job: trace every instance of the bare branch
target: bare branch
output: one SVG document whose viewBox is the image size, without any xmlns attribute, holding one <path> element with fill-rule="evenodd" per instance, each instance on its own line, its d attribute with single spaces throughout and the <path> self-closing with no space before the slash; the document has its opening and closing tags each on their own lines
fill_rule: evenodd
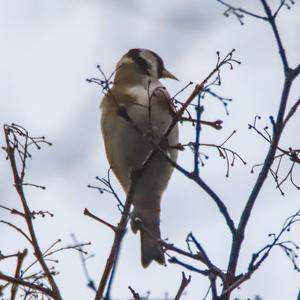
<svg viewBox="0 0 300 300">
<path fill-rule="evenodd" d="M 290 5 L 288 3 L 288 0 L 280 0 L 280 3 L 277 9 L 276 9 L 274 14 L 273 15 L 274 19 L 275 19 L 280 11 L 284 6 L 288 8 L 289 9 L 290 9 Z M 294 5 L 294 3 L 295 5 L 294 0 L 289 0 L 289 1 L 291 4 L 292 5 Z"/>
<path fill-rule="evenodd" d="M 110 274 L 115 263 L 115 261 L 120 249 L 120 245 L 126 230 L 127 225 L 129 217 L 129 214 L 132 203 L 133 198 L 133 194 L 138 178 L 137 173 L 133 173 L 132 178 L 131 185 L 127 195 L 126 200 L 120 221 L 115 232 L 114 240 L 111 249 L 109 256 L 106 263 L 105 268 L 96 293 L 95 300 L 101 300 Z M 142 167 L 141 171 L 144 169 Z"/>
<path fill-rule="evenodd" d="M 80 256 L 83 269 L 88 282 L 87 285 L 90 288 L 95 292 L 97 291 L 97 289 L 95 285 L 94 281 L 91 277 L 88 271 L 87 264 L 86 266 L 87 259 L 91 258 L 93 255 L 88 256 L 90 257 L 85 257 L 83 251 L 79 251 Z M 71 236 L 73 240 L 75 245 L 77 245 L 79 244 L 74 234 L 71 235 Z"/>
<path fill-rule="evenodd" d="M 295 164 L 300 164 L 300 160 L 299 156 L 300 152 L 300 149 L 292 149 L 290 146 L 288 150 L 286 150 L 278 146 L 277 145 L 277 149 L 282 153 L 274 156 L 273 165 L 275 161 L 279 162 L 277 164 L 276 170 L 272 169 L 272 167 L 269 168 L 270 173 L 274 179 L 276 186 L 280 192 L 283 197 L 284 193 L 281 187 L 284 182 L 289 178 L 291 183 L 295 188 L 300 189 L 300 186 L 295 183 L 293 177 L 293 173 Z M 249 125 L 249 129 L 252 129 L 271 145 L 272 139 L 271 135 L 267 132 L 268 127 L 265 127 L 263 132 L 258 128 L 256 126 L 256 120 L 261 118 L 258 116 L 256 116 L 253 125 Z M 279 177 L 279 173 L 282 163 L 282 162 L 285 157 L 287 157 L 289 162 L 292 162 L 290 168 L 286 174 L 281 180 Z M 292 107 L 288 113 L 282 124 L 282 128 L 285 128 L 286 124 L 296 111 L 300 103 L 299 99 Z M 259 163 L 252 166 L 251 173 L 254 173 L 254 168 L 260 167 L 264 165 L 263 163 Z"/>
<path fill-rule="evenodd" d="M 210 121 L 200 120 L 199 123 L 205 125 L 212 127 L 218 130 L 222 129 L 222 125 L 223 121 L 222 120 Z M 181 121 L 193 122 L 191 123 L 196 124 L 197 124 L 197 120 L 190 117 L 181 117 Z"/>
<path fill-rule="evenodd" d="M 182 105 L 180 109 L 178 110 L 174 116 L 173 121 L 170 125 L 168 129 L 163 136 L 167 137 L 170 133 L 174 127 L 181 118 L 188 107 L 191 104 L 195 97 L 196 97 L 204 90 L 207 83 L 215 74 L 217 74 L 217 78 L 220 78 L 220 69 L 225 65 L 229 65 L 230 69 L 233 69 L 233 64 L 240 64 L 241 62 L 232 57 L 235 51 L 235 49 L 234 49 L 228 53 L 222 60 L 220 56 L 219 52 L 217 52 L 218 59 L 215 67 L 209 74 L 200 84 L 196 85 L 193 91 L 187 99 Z"/>
<path fill-rule="evenodd" d="M 55 296 L 54 298 L 58 300 L 62 300 L 58 287 L 45 261 L 37 239 L 32 221 L 32 215 L 26 200 L 25 195 L 23 189 L 23 182 L 25 175 L 26 161 L 29 156 L 30 158 L 30 154 L 27 149 L 33 144 L 37 149 L 40 149 L 40 144 L 45 143 L 51 146 L 51 143 L 47 142 L 44 137 L 31 137 L 28 133 L 26 129 L 19 125 L 11 124 L 13 125 L 4 125 L 4 131 L 6 143 L 6 150 L 10 163 L 14 179 L 14 184 L 17 192 L 21 201 L 24 212 L 24 216 L 30 236 L 29 240 L 34 250 L 35 255 L 41 266 L 52 288 L 53 293 Z M 19 172 L 16 159 L 16 151 L 20 157 L 21 163 L 21 169 Z M 23 137 L 24 139 L 24 143 L 21 143 L 19 139 Z"/>
<path fill-rule="evenodd" d="M 51 289 L 44 287 L 40 285 L 34 284 L 30 282 L 17 278 L 6 275 L 0 272 L 0 280 L 3 280 L 9 282 L 13 284 L 19 285 L 31 288 L 31 289 L 39 291 L 46 295 L 47 295 L 53 298 L 53 299 L 57 299 L 56 296 L 56 295 Z"/>
<path fill-rule="evenodd" d="M 260 191 L 263 185 L 273 161 L 279 142 L 283 128 L 282 125 L 287 102 L 292 82 L 289 77 L 285 79 L 284 89 L 283 88 L 279 110 L 275 126 L 275 129 L 272 141 L 270 145 L 269 150 L 264 162 L 263 168 L 259 174 L 253 189 L 247 201 L 246 205 L 240 218 L 238 228 L 232 244 L 231 254 L 228 269 L 230 273 L 234 274 L 236 269 L 238 259 L 241 245 L 244 238 L 244 233 L 251 213 L 255 202 Z"/>
<path fill-rule="evenodd" d="M 285 246 L 290 243 L 295 244 L 290 241 L 286 241 L 280 242 L 280 240 L 283 234 L 289 231 L 290 231 L 292 225 L 300 221 L 300 210 L 294 214 L 286 219 L 281 229 L 278 234 L 269 234 L 270 237 L 273 237 L 273 242 L 267 245 L 260 250 L 256 253 L 253 254 L 252 259 L 250 263 L 248 268 L 249 272 L 253 272 L 259 268 L 261 264 L 265 261 L 268 256 L 270 252 L 274 247 L 278 246 L 284 249 L 285 251 L 289 247 Z M 293 258 L 289 257 L 292 261 L 295 267 L 295 262 Z M 296 244 L 295 246 L 296 250 L 298 247 Z"/>
<path fill-rule="evenodd" d="M 250 279 L 253 273 L 258 270 L 262 263 L 266 260 L 270 253 L 273 248 L 277 246 L 282 248 L 292 262 L 296 271 L 300 271 L 298 267 L 295 262 L 295 258 L 293 255 L 293 251 L 285 245 L 290 243 L 294 245 L 294 243 L 290 241 L 286 241 L 280 242 L 280 238 L 281 238 L 283 234 L 290 230 L 291 226 L 296 223 L 300 221 L 300 211 L 297 211 L 296 213 L 286 219 L 281 229 L 278 234 L 269 234 L 269 236 L 273 237 L 273 242 L 265 246 L 260 250 L 252 255 L 252 258 L 250 262 L 248 267 L 248 271 L 244 274 L 242 274 L 235 279 L 234 282 L 225 289 L 220 297 L 222 299 L 232 291 L 238 287 L 244 282 Z M 297 251 L 299 247 L 295 245 Z"/>
<path fill-rule="evenodd" d="M 226 7 L 228 9 L 224 12 L 224 16 L 229 17 L 230 12 L 231 13 L 237 18 L 241 25 L 245 25 L 244 24 L 242 20 L 245 14 L 246 15 L 247 15 L 255 18 L 265 20 L 266 22 L 267 18 L 263 16 L 261 16 L 246 10 L 242 8 L 235 7 L 222 0 L 216 0 L 220 3 Z"/>
<path fill-rule="evenodd" d="M 187 287 L 191 280 L 191 276 L 187 277 L 189 278 L 186 277 L 184 272 L 182 272 L 182 278 L 180 286 L 174 299 L 175 300 L 179 300 L 181 297 L 186 287 Z"/>
<path fill-rule="evenodd" d="M 118 228 L 114 226 L 93 214 L 86 208 L 84 210 L 84 215 L 86 215 L 103 224 L 111 229 L 115 232 L 117 229 Z"/>
<path fill-rule="evenodd" d="M 24 214 L 21 212 L 13 208 L 5 207 L 7 206 L 0 205 L 0 209 L 1 208 L 8 211 L 12 214 L 17 215 L 24 217 Z"/>
<path fill-rule="evenodd" d="M 269 5 L 268 4 L 266 0 L 261 0 L 261 2 L 262 4 L 267 17 L 267 21 L 270 25 L 274 34 L 279 51 L 280 56 L 283 66 L 285 74 L 287 75 L 287 74 L 290 70 L 290 69 L 286 55 L 285 50 L 282 43 L 277 26 L 275 22 L 275 18 L 272 13 Z"/>
<path fill-rule="evenodd" d="M 131 292 L 133 296 L 133 299 L 136 300 L 141 300 L 141 299 L 140 295 L 136 292 L 135 291 L 130 285 L 128 288 Z"/>
<path fill-rule="evenodd" d="M 177 264 L 181 266 L 190 271 L 192 271 L 200 274 L 205 276 L 209 276 L 210 273 L 208 269 L 204 270 L 199 269 L 194 266 L 190 264 L 188 264 L 180 260 L 176 257 L 175 256 L 171 256 L 167 254 L 168 258 L 169 256 L 168 262 L 173 264 Z"/>
<path fill-rule="evenodd" d="M 289 112 L 287 114 L 283 122 L 283 127 L 285 127 L 287 123 L 290 119 L 295 113 L 300 105 L 300 97 L 291 108 Z"/>
<path fill-rule="evenodd" d="M 9 222 L 2 220 L 0 220 L 0 224 L 1 223 L 8 225 L 10 227 L 11 227 L 20 233 L 26 238 L 29 243 L 33 243 L 32 242 L 30 238 L 22 229 L 15 225 Z"/>
<path fill-rule="evenodd" d="M 201 97 L 199 93 L 196 109 L 196 116 L 197 120 L 196 125 L 195 132 L 194 155 L 194 172 L 195 176 L 199 177 L 199 156 L 200 138 L 200 134 L 201 128 L 200 124 L 201 116 L 204 110 L 203 106 L 200 105 Z"/>
<path fill-rule="evenodd" d="M 27 249 L 22 250 L 24 251 L 18 253 L 17 260 L 17 265 L 16 270 L 14 276 L 16 278 L 20 278 L 20 273 L 22 266 L 24 260 L 26 255 L 27 255 Z M 11 296 L 10 300 L 14 300 L 16 297 L 18 289 L 18 285 L 17 284 L 13 284 L 11 290 Z"/>
</svg>

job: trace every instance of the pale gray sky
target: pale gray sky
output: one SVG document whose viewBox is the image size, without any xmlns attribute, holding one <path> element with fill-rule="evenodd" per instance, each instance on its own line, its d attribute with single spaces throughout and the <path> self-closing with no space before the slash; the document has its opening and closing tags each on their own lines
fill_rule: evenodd
<svg viewBox="0 0 300 300">
<path fill-rule="evenodd" d="M 226 116 L 222 107 L 217 101 L 208 98 L 203 117 L 209 120 L 224 119 L 224 129 L 217 132 L 206 127 L 202 135 L 203 142 L 221 142 L 236 128 L 239 132 L 228 144 L 245 158 L 249 165 L 244 166 L 237 161 L 229 178 L 225 179 L 226 165 L 213 150 L 206 165 L 201 171 L 204 178 L 222 197 L 236 222 L 257 175 L 250 175 L 250 166 L 263 160 L 268 145 L 258 136 L 248 130 L 247 125 L 258 113 L 263 117 L 262 128 L 268 123 L 268 116 L 276 114 L 282 83 L 282 70 L 273 36 L 269 27 L 266 23 L 246 17 L 244 26 L 240 26 L 236 19 L 223 17 L 224 8 L 215 1 L 179 0 L 152 1 L 56 0 L 51 1 L 17 0 L 0 0 L 0 37 L 1 41 L 0 98 L 1 107 L 0 124 L 15 122 L 24 126 L 34 135 L 45 135 L 55 145 L 35 154 L 28 166 L 28 181 L 48 186 L 46 191 L 26 189 L 30 205 L 34 209 L 51 210 L 55 217 L 35 221 L 42 248 L 46 249 L 52 241 L 62 237 L 64 245 L 71 243 L 70 233 L 75 233 L 79 241 L 92 241 L 90 252 L 96 255 L 87 263 L 92 276 L 98 283 L 112 240 L 111 231 L 81 214 L 85 207 L 112 223 L 117 222 L 119 215 L 114 200 L 106 195 L 101 196 L 86 187 L 88 183 L 95 184 L 94 175 L 105 176 L 108 166 L 105 156 L 99 125 L 101 91 L 97 86 L 86 84 L 85 78 L 99 75 L 95 66 L 99 63 L 107 74 L 112 72 L 117 61 L 128 49 L 139 47 L 153 49 L 163 58 L 168 69 L 179 78 L 181 82 L 163 81 L 172 95 L 189 81 L 199 82 L 214 66 L 218 49 L 223 54 L 236 47 L 236 58 L 242 61 L 242 65 L 231 71 L 226 67 L 222 73 L 222 86 L 218 89 L 221 94 L 235 99 L 230 106 L 230 117 Z M 185 247 L 185 235 L 192 231 L 205 247 L 217 265 L 225 269 L 229 254 L 230 234 L 214 203 L 201 189 L 175 171 L 163 200 L 161 222 L 162 234 L 178 246 Z M 123 299 L 130 298 L 129 284 L 142 294 L 149 290 L 154 297 L 162 297 L 166 291 L 171 297 L 175 294 L 180 282 L 182 268 L 170 264 L 166 268 L 153 264 L 145 271 L 140 264 L 139 238 L 129 230 L 124 242 L 112 297 Z M 239 271 L 244 273 L 252 254 L 268 242 L 268 232 L 278 232 L 285 218 L 299 209 L 299 193 L 287 183 L 285 187 L 286 197 L 280 197 L 273 181 L 269 178 L 259 197 L 246 233 L 246 240 L 242 250 Z M 249 282 L 234 292 L 234 296 L 246 299 L 259 294 L 265 299 L 296 299 L 299 288 L 299 277 L 283 253 L 278 248 Z M 77 253 L 65 252 L 57 256 L 59 260 L 57 280 L 65 299 L 92 299 L 93 293 L 88 289 Z M 291 10 L 283 9 L 278 19 L 280 31 L 292 66 L 300 62 L 300 40 L 298 35 L 300 7 L 297 3 Z M 12 186 L 11 172 L 3 154 L 0 160 L 1 203 L 14 207 L 20 204 Z M 27 246 L 25 240 L 1 224 L 1 251 L 9 253 Z M 184 300 L 202 299 L 208 287 L 208 280 L 192 272 L 192 280 Z M 288 126 L 289 133 L 283 136 L 282 145 L 300 147 L 299 114 Z M 192 156 L 187 151 L 179 155 L 179 162 L 187 167 L 193 164 Z M 181 127 L 181 140 L 185 141 L 193 136 L 193 127 Z M 299 78 L 291 92 L 290 105 L 299 97 Z M 299 242 L 299 225 L 287 237 Z M 261 11 L 259 1 L 251 1 L 250 8 L 257 12 Z M 12 265 L 1 266 L 1 270 L 12 272 Z M 1 219 L 12 218 L 8 214 L 0 211 Z M 300 182 L 300 170 L 295 173 L 295 180 Z M 118 192 L 124 196 L 116 181 Z M 1 146 L 5 142 L 1 133 Z M 238 4 L 244 1 L 233 1 Z"/>
</svg>

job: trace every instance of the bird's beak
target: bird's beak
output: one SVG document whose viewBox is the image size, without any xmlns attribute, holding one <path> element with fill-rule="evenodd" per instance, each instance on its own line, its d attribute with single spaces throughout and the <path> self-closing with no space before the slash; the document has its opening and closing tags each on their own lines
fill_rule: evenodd
<svg viewBox="0 0 300 300">
<path fill-rule="evenodd" d="M 160 77 L 164 78 L 168 78 L 173 79 L 178 81 L 178 80 L 174 75 L 164 68 L 162 72 L 162 76 Z"/>
</svg>

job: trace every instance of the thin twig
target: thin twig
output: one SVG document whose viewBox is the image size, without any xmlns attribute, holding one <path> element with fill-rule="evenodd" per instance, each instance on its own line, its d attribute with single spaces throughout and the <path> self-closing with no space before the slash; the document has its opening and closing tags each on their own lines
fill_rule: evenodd
<svg viewBox="0 0 300 300">
<path fill-rule="evenodd" d="M 86 263 L 86 262 L 88 258 L 92 257 L 90 256 L 87 258 L 84 255 L 82 251 L 79 252 L 83 269 L 88 282 L 87 286 L 93 290 L 95 293 L 97 290 L 97 289 L 95 285 L 94 281 L 91 277 L 88 270 Z M 74 234 L 71 235 L 71 236 L 73 240 L 75 245 L 78 245 L 78 242 Z"/>
<path fill-rule="evenodd" d="M 218 130 L 222 129 L 222 125 L 223 121 L 222 120 L 210 121 L 200 120 L 200 122 L 198 123 L 212 127 Z M 189 117 L 181 117 L 181 121 L 188 122 L 190 122 L 194 124 L 197 124 L 197 120 Z"/>
<path fill-rule="evenodd" d="M 10 227 L 11 227 L 20 233 L 26 238 L 29 243 L 33 243 L 32 242 L 30 238 L 22 229 L 11 223 L 7 221 L 1 220 L 0 219 L 0 223 L 2 223 L 8 225 Z"/>
<path fill-rule="evenodd" d="M 261 16 L 246 10 L 242 8 L 235 7 L 222 0 L 216 0 L 220 3 L 226 7 L 227 9 L 224 13 L 225 16 L 228 17 L 228 13 L 231 12 L 236 16 L 242 26 L 244 24 L 242 21 L 243 15 L 247 15 L 258 19 L 267 20 L 267 18 L 263 16 Z M 240 13 L 242 14 L 239 14 Z"/>
<path fill-rule="evenodd" d="M 194 89 L 190 95 L 187 99 L 182 105 L 182 107 L 178 110 L 174 116 L 173 120 L 169 127 L 163 136 L 167 137 L 173 129 L 177 123 L 183 115 L 189 105 L 191 104 L 195 97 L 196 97 L 204 90 L 205 86 L 212 76 L 216 74 L 219 76 L 221 67 L 225 65 L 229 65 L 231 69 L 233 68 L 232 63 L 240 64 L 240 61 L 237 60 L 233 58 L 233 54 L 235 50 L 235 49 L 232 50 L 221 60 L 217 51 L 218 59 L 216 66 L 200 84 L 196 85 Z"/>
<path fill-rule="evenodd" d="M 86 208 L 84 210 L 84 215 L 86 215 L 103 224 L 111 229 L 115 232 L 117 229 L 116 227 L 100 218 L 93 214 Z"/>
</svg>

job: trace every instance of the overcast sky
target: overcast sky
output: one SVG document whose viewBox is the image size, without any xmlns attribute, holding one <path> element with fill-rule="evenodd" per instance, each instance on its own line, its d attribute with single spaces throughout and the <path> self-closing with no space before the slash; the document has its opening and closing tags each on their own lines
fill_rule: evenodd
<svg viewBox="0 0 300 300">
<path fill-rule="evenodd" d="M 95 176 L 106 176 L 108 165 L 105 155 L 99 125 L 101 92 L 98 86 L 87 84 L 85 78 L 100 76 L 95 66 L 99 63 L 106 74 L 110 74 L 121 56 L 131 48 L 148 48 L 156 52 L 164 59 L 167 69 L 180 78 L 179 82 L 163 80 L 172 96 L 189 81 L 200 82 L 216 64 L 216 50 L 224 55 L 233 48 L 237 49 L 235 55 L 243 63 L 232 71 L 225 67 L 222 73 L 222 86 L 215 91 L 234 100 L 229 106 L 230 116 L 226 116 L 222 105 L 214 99 L 206 98 L 203 118 L 209 120 L 221 119 L 225 122 L 222 132 L 204 127 L 201 137 L 203 143 L 221 143 L 235 128 L 239 132 L 227 143 L 249 163 L 244 167 L 238 160 L 230 172 L 230 177 L 225 179 L 226 165 L 217 152 L 204 150 L 210 157 L 200 174 L 223 199 L 236 223 L 259 171 L 250 175 L 251 165 L 262 162 L 267 150 L 267 143 L 247 127 L 257 113 L 262 116 L 260 127 L 269 125 L 268 117 L 276 114 L 282 86 L 283 73 L 273 35 L 268 25 L 264 22 L 246 17 L 244 27 L 233 17 L 227 19 L 222 15 L 224 8 L 214 0 L 189 0 L 184 2 L 177 0 L 151 1 L 123 0 L 51 0 L 0 0 L 0 55 L 1 59 L 0 78 L 0 124 L 15 122 L 27 128 L 32 135 L 45 135 L 54 145 L 35 153 L 27 168 L 28 181 L 47 186 L 45 191 L 26 188 L 29 203 L 32 209 L 50 210 L 56 217 L 36 220 L 35 225 L 42 249 L 48 248 L 51 243 L 61 237 L 65 246 L 72 242 L 69 234 L 74 233 L 79 241 L 92 243 L 88 250 L 96 256 L 87 262 L 92 278 L 98 283 L 113 237 L 109 229 L 84 216 L 82 211 L 86 207 L 112 224 L 120 219 L 115 200 L 87 188 L 87 184 L 96 184 Z M 175 171 L 168 188 L 163 197 L 161 223 L 162 235 L 181 247 L 185 247 L 185 237 L 191 230 L 206 249 L 214 262 L 222 268 L 226 268 L 230 247 L 230 233 L 213 201 L 198 187 Z M 113 291 L 113 298 L 125 299 L 130 297 L 129 284 L 142 295 L 150 289 L 152 297 L 161 298 L 167 293 L 173 298 L 180 283 L 182 267 L 172 265 L 165 267 L 154 264 L 144 270 L 140 264 L 139 237 L 129 230 L 124 241 Z M 237 272 L 245 272 L 252 254 L 269 242 L 268 233 L 279 231 L 284 220 L 299 208 L 299 192 L 288 183 L 283 186 L 286 197 L 282 197 L 269 177 L 255 205 L 247 231 Z M 258 272 L 233 295 L 242 299 L 253 298 L 257 293 L 265 299 L 296 299 L 300 287 L 299 277 L 282 251 L 276 249 Z M 92 299 L 94 293 L 88 289 L 78 254 L 71 251 L 56 255 L 59 260 L 57 280 L 64 299 Z M 291 66 L 300 64 L 300 6 L 297 2 L 291 11 L 284 8 L 278 18 L 279 27 Z M 3 152 L 0 161 L 0 178 L 1 204 L 13 207 L 20 206 L 13 186 L 9 165 Z M 6 254 L 28 247 L 23 238 L 1 224 L 1 251 Z M 183 300 L 203 299 L 209 285 L 207 279 L 192 273 L 192 281 Z M 282 140 L 282 147 L 300 147 L 300 121 L 299 114 L 290 123 Z M 190 169 L 194 163 L 191 154 L 187 150 L 179 155 L 179 163 Z M 186 125 L 180 128 L 181 141 L 189 141 L 193 136 L 193 127 Z M 289 102 L 289 108 L 299 96 L 300 79 L 295 82 Z M 261 14 L 260 1 L 249 1 L 249 9 Z M 300 226 L 286 236 L 300 243 L 299 234 Z M 0 219 L 21 222 L 1 210 Z M 13 272 L 12 260 L 9 265 L 1 265 L 1 271 Z M 117 182 L 112 179 L 120 196 L 125 197 Z M 300 170 L 295 171 L 295 181 L 300 183 Z M 0 143 L 4 145 L 2 133 Z M 245 1 L 233 1 L 238 4 Z"/>
</svg>

